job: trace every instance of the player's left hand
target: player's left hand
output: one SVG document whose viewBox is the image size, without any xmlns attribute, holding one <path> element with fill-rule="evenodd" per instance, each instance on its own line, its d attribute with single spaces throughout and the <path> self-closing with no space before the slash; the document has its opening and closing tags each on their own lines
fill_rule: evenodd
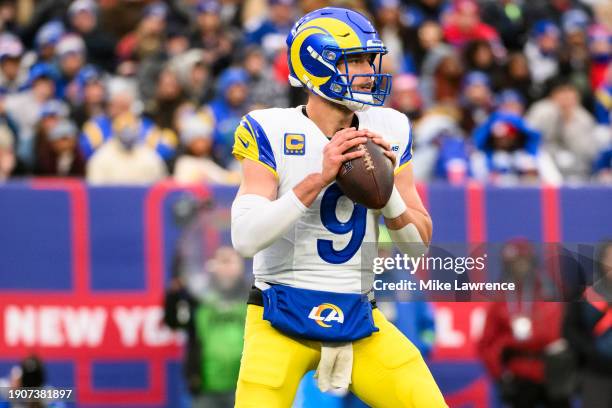
<svg viewBox="0 0 612 408">
<path fill-rule="evenodd" d="M 392 161 L 394 168 L 397 160 L 395 153 L 392 152 L 390 143 L 386 140 L 379 134 L 369 130 L 365 129 L 364 131 L 366 136 L 371 138 L 373 142 L 379 145 L 384 148 L 384 154 Z"/>
</svg>

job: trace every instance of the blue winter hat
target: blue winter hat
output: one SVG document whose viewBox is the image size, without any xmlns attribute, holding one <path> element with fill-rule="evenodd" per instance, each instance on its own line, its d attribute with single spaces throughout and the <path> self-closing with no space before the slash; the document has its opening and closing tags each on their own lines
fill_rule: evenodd
<svg viewBox="0 0 612 408">
<path fill-rule="evenodd" d="M 239 84 L 246 85 L 248 81 L 248 74 L 244 69 L 240 68 L 229 68 L 222 73 L 218 81 L 219 91 L 223 92 L 233 85 Z"/>
<path fill-rule="evenodd" d="M 42 26 L 38 31 L 35 38 L 35 43 L 36 47 L 40 48 L 47 45 L 52 45 L 57 44 L 65 32 L 65 28 L 63 24 L 59 21 L 50 21 Z"/>
<path fill-rule="evenodd" d="M 537 38 L 546 35 L 553 35 L 558 37 L 560 35 L 560 31 L 556 24 L 549 20 L 540 20 L 535 23 L 533 31 L 533 35 Z"/>
<path fill-rule="evenodd" d="M 269 5 L 279 5 L 293 6 L 295 3 L 295 1 L 293 0 L 269 0 Z"/>
<path fill-rule="evenodd" d="M 374 1 L 375 7 L 376 9 L 387 8 L 399 8 L 400 6 L 400 1 L 398 0 L 376 0 Z"/>
<path fill-rule="evenodd" d="M 211 126 L 207 123 L 201 118 L 196 115 L 192 115 L 185 118 L 182 122 L 180 135 L 181 141 L 184 145 L 188 145 L 193 141 L 200 138 L 207 139 L 211 137 L 212 130 Z"/>
<path fill-rule="evenodd" d="M 0 59 L 9 58 L 18 58 L 22 56 L 24 49 L 22 44 L 19 38 L 10 33 L 0 34 Z"/>
<path fill-rule="evenodd" d="M 497 98 L 497 104 L 502 105 L 508 103 L 518 103 L 524 106 L 525 102 L 523 97 L 520 93 L 515 90 L 511 89 L 507 89 L 501 92 L 500 92 Z"/>
<path fill-rule="evenodd" d="M 566 33 L 570 33 L 578 31 L 585 31 L 589 24 L 589 18 L 588 14 L 584 11 L 580 9 L 573 9 L 564 13 L 562 19 L 562 25 L 563 29 Z"/>
<path fill-rule="evenodd" d="M 48 137 L 50 141 L 54 141 L 59 140 L 63 138 L 75 138 L 78 133 L 78 129 L 72 121 L 64 119 L 60 121 L 54 126 L 52 128 L 49 133 Z"/>
<path fill-rule="evenodd" d="M 41 78 L 56 79 L 56 73 L 52 65 L 45 63 L 37 63 L 31 67 L 29 74 L 28 82 L 31 84 L 35 81 Z"/>
<path fill-rule="evenodd" d="M 220 13 L 221 9 L 221 6 L 217 0 L 203 0 L 199 1 L 196 8 L 198 13 L 207 13 L 216 14 Z"/>
<path fill-rule="evenodd" d="M 84 86 L 91 82 L 96 82 L 102 80 L 102 73 L 95 66 L 91 65 L 87 65 L 81 69 L 78 73 L 76 77 L 77 82 L 80 86 Z"/>
<path fill-rule="evenodd" d="M 88 12 L 96 15 L 97 9 L 97 5 L 95 1 L 91 0 L 76 0 L 69 6 L 68 13 L 71 17 L 78 13 L 83 12 Z"/>
<path fill-rule="evenodd" d="M 477 85 L 482 85 L 490 88 L 490 81 L 488 75 L 481 71 L 470 71 L 465 77 L 463 81 L 463 89 L 464 89 L 470 86 Z"/>
<path fill-rule="evenodd" d="M 41 109 L 39 114 L 39 118 L 42 119 L 50 116 L 67 117 L 68 115 L 68 108 L 64 103 L 59 100 L 51 100 L 44 103 Z"/>
<path fill-rule="evenodd" d="M 152 17 L 157 17 L 162 19 L 166 18 L 168 12 L 168 8 L 165 3 L 160 2 L 156 2 L 149 5 L 143 10 L 143 18 Z"/>
</svg>

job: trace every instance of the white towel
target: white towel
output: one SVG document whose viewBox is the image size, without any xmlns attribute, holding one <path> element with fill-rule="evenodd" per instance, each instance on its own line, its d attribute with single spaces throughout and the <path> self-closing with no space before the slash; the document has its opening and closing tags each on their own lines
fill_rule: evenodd
<svg viewBox="0 0 612 408">
<path fill-rule="evenodd" d="M 333 343 L 322 343 L 321 350 L 321 358 L 318 366 L 315 375 L 319 389 L 323 392 L 331 390 L 348 389 L 351 381 L 353 358 L 352 342 L 335 342 Z"/>
</svg>

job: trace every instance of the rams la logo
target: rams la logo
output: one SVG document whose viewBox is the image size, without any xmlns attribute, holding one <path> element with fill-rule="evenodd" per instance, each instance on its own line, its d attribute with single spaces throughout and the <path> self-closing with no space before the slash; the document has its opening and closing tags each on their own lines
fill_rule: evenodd
<svg viewBox="0 0 612 408">
<path fill-rule="evenodd" d="M 342 324 L 344 320 L 344 315 L 342 310 L 337 306 L 333 304 L 328 303 L 324 303 L 317 306 L 313 307 L 308 317 L 309 318 L 315 320 L 316 323 L 322 327 L 328 328 L 332 325 L 327 323 L 337 322 Z"/>
<path fill-rule="evenodd" d="M 286 133 L 284 136 L 284 151 L 285 155 L 305 155 L 305 135 L 296 133 Z"/>
</svg>

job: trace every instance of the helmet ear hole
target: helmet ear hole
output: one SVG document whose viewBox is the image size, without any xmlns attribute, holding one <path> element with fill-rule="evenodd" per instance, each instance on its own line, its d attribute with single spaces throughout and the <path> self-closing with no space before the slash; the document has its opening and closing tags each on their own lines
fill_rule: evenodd
<svg viewBox="0 0 612 408">
<path fill-rule="evenodd" d="M 298 21 L 287 37 L 289 74 L 289 81 L 292 86 L 301 86 L 307 88 L 313 93 L 332 102 L 344 105 L 353 110 L 361 110 L 368 105 L 381 106 L 390 91 L 390 75 L 381 73 L 381 57 L 388 52 L 372 24 L 362 15 L 352 10 L 340 8 L 328 7 L 311 12 Z M 363 70 L 361 65 L 353 72 L 349 72 L 349 62 L 347 57 L 358 58 L 360 64 L 367 62 L 372 69 Z M 364 76 L 368 76 L 373 85 L 371 90 L 364 87 Z M 363 77 L 359 80 L 360 86 L 353 90 L 351 85 L 355 77 Z M 383 77 L 389 77 L 386 81 Z"/>
<path fill-rule="evenodd" d="M 323 53 L 323 56 L 326 60 L 331 61 L 336 61 L 337 55 L 334 51 L 329 50 L 325 50 Z"/>
</svg>

